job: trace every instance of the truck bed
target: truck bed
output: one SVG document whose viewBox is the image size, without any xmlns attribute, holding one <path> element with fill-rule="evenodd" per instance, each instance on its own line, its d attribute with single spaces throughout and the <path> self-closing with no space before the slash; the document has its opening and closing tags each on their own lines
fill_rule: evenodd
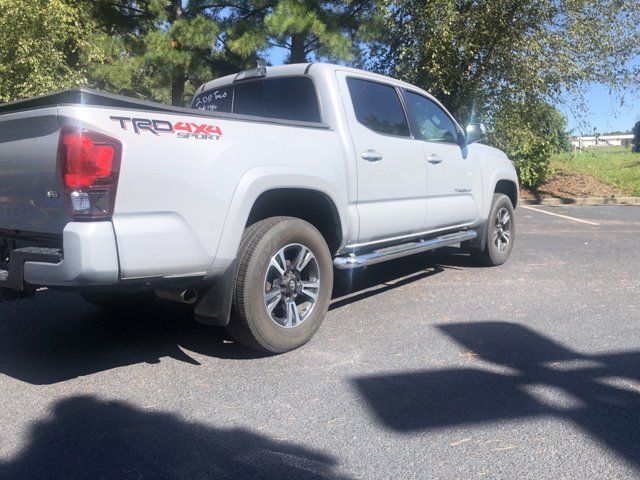
<svg viewBox="0 0 640 480">
<path fill-rule="evenodd" d="M 73 104 L 110 107 L 117 108 L 142 108 L 146 110 L 167 111 L 172 111 L 175 107 L 140 100 L 119 95 L 96 91 L 86 88 L 76 88 L 52 93 L 4 104 L 0 104 L 0 114 L 10 113 L 39 108 L 56 107 L 54 106 Z"/>
</svg>

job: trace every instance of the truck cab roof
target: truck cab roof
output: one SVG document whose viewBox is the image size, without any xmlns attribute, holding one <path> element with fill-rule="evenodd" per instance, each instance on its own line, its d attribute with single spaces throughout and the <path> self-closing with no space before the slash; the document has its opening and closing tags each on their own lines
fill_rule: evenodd
<svg viewBox="0 0 640 480">
<path fill-rule="evenodd" d="M 433 98 L 429 93 L 410 84 L 394 78 L 375 73 L 369 72 L 359 69 L 342 65 L 327 63 L 315 63 L 310 62 L 275 66 L 263 66 L 218 78 L 210 81 L 200 86 L 196 92 L 196 94 L 210 89 L 232 84 L 238 80 L 238 75 L 247 72 L 253 72 L 259 69 L 262 69 L 263 74 L 253 76 L 258 76 L 262 78 L 269 78 L 302 75 L 314 75 L 328 72 L 343 71 L 351 72 L 356 75 L 387 83 L 392 83 L 398 86 L 419 92 Z"/>
<path fill-rule="evenodd" d="M 265 74 L 260 76 L 264 78 L 299 75 L 303 75 L 307 73 L 312 63 L 300 63 L 298 64 L 292 64 L 277 66 L 260 66 L 255 69 L 245 70 L 244 72 L 248 72 L 259 69 L 264 69 Z M 239 74 L 243 72 L 239 72 L 214 79 L 202 85 L 198 88 L 197 93 L 213 88 L 231 84 L 236 80 Z"/>
</svg>

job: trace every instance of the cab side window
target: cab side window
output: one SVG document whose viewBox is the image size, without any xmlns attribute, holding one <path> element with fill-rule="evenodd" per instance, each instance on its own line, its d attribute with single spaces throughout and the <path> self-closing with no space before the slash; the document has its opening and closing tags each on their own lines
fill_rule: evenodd
<svg viewBox="0 0 640 480">
<path fill-rule="evenodd" d="M 372 130 L 386 135 L 409 136 L 409 126 L 399 97 L 394 87 L 367 80 L 348 78 L 347 83 L 353 106 L 358 122 Z"/>
<path fill-rule="evenodd" d="M 425 97 L 409 91 L 405 91 L 405 95 L 407 106 L 409 113 L 413 118 L 417 127 L 416 137 L 422 140 L 434 142 L 457 143 L 458 133 L 456 126 L 449 116 L 436 103 Z"/>
</svg>

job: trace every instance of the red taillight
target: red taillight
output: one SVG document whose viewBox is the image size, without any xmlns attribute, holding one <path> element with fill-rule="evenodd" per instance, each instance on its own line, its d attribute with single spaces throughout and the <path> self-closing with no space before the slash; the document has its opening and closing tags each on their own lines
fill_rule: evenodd
<svg viewBox="0 0 640 480">
<path fill-rule="evenodd" d="M 64 150 L 64 179 L 65 187 L 70 189 L 91 187 L 98 178 L 105 178 L 110 176 L 112 171 L 113 161 L 115 154 L 115 146 L 108 144 L 95 144 L 86 132 L 66 132 L 62 138 L 62 143 Z"/>
<path fill-rule="evenodd" d="M 93 218 L 100 218 L 109 217 L 113 212 L 121 155 L 121 144 L 117 140 L 88 130 L 72 128 L 64 128 L 61 133 L 59 158 L 65 193 L 72 215 Z"/>
</svg>

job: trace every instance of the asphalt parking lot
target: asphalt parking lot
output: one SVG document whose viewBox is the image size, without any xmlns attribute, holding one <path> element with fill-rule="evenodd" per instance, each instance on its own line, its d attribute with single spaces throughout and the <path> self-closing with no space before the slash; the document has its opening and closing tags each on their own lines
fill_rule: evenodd
<svg viewBox="0 0 640 480">
<path fill-rule="evenodd" d="M 301 479 L 552 478 L 632 478 L 640 474 L 640 207 L 611 207 L 537 207 L 517 209 L 517 243 L 509 263 L 496 269 L 476 268 L 456 249 L 421 255 L 338 278 L 335 299 L 325 323 L 311 343 L 296 351 L 276 357 L 261 357 L 231 342 L 222 330 L 197 324 L 174 308 L 109 316 L 70 293 L 43 291 L 34 300 L 0 306 L 0 479 L 62 478 Z M 544 214 L 536 209 L 584 220 Z"/>
</svg>

